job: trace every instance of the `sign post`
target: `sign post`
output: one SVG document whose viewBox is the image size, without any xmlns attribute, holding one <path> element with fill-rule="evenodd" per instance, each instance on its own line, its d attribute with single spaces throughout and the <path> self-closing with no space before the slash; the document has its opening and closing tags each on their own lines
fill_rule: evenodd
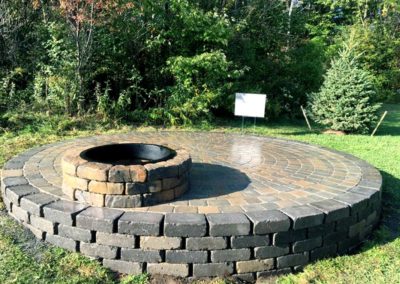
<svg viewBox="0 0 400 284">
<path fill-rule="evenodd" d="M 239 93 L 236 93 L 235 102 L 235 113 L 234 111 L 235 116 L 242 116 L 242 130 L 243 132 L 244 117 L 254 117 L 254 130 L 256 123 L 256 117 L 264 117 L 265 113 L 266 95 L 264 94 Z"/>
</svg>

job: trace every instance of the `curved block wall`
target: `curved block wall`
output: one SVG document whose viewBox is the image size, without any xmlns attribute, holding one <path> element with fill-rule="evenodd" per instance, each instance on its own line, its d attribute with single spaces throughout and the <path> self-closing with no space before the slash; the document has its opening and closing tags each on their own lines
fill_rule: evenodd
<svg viewBox="0 0 400 284">
<path fill-rule="evenodd" d="M 52 194 L 50 188 L 45 191 L 31 184 L 32 176 L 27 176 L 26 162 L 50 145 L 25 152 L 6 163 L 2 173 L 2 195 L 9 214 L 29 229 L 39 238 L 60 247 L 99 259 L 103 265 L 119 272 L 135 274 L 144 272 L 194 278 L 232 275 L 239 278 L 251 281 L 259 277 L 294 271 L 315 260 L 344 253 L 361 243 L 370 233 L 379 220 L 381 201 L 381 177 L 378 171 L 366 163 L 353 157 L 362 171 L 362 177 L 356 186 L 334 197 L 306 204 L 275 209 L 270 209 L 241 212 L 195 213 L 132 211 L 91 206 L 64 199 L 62 195 Z"/>
</svg>

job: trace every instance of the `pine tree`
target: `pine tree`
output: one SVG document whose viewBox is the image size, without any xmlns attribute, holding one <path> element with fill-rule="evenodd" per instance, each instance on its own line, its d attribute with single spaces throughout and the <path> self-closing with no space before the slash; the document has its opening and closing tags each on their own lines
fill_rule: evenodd
<svg viewBox="0 0 400 284">
<path fill-rule="evenodd" d="M 311 111 L 313 119 L 317 122 L 330 128 L 330 129 L 356 133 L 366 133 L 377 119 L 377 111 L 381 105 L 373 102 L 376 96 L 376 92 L 372 75 L 358 65 L 354 50 L 351 46 L 346 46 L 340 53 L 337 59 L 332 60 L 330 68 L 324 77 L 324 82 L 319 92 L 311 94 Z"/>
</svg>

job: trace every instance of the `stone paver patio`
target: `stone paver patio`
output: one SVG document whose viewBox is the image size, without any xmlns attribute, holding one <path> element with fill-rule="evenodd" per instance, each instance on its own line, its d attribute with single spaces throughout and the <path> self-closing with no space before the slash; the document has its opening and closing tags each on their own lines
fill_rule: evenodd
<svg viewBox="0 0 400 284">
<path fill-rule="evenodd" d="M 2 189 L 5 202 L 12 216 L 22 222 L 39 237 L 57 245 L 97 257 L 108 267 L 126 273 L 138 273 L 143 271 L 187 277 L 215 276 L 232 274 L 238 278 L 253 280 L 257 277 L 295 270 L 312 260 L 345 252 L 362 241 L 370 232 L 379 219 L 381 194 L 381 177 L 378 171 L 367 163 L 350 155 L 308 144 L 272 138 L 219 133 L 187 132 L 137 132 L 133 133 L 91 137 L 60 142 L 29 150 L 6 163 L 2 173 Z M 61 158 L 67 150 L 83 148 L 112 142 L 166 144 L 173 148 L 183 148 L 189 150 L 193 163 L 190 178 L 190 189 L 183 195 L 171 202 L 147 207 L 115 209 L 92 207 L 68 200 L 61 190 L 62 182 Z"/>
</svg>

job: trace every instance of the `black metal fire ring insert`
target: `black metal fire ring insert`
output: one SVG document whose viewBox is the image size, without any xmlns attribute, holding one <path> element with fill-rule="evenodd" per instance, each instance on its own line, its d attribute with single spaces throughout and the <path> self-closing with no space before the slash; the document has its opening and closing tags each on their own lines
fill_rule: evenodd
<svg viewBox="0 0 400 284">
<path fill-rule="evenodd" d="M 160 162 L 168 160 L 172 158 L 176 155 L 175 151 L 165 146 L 155 144 L 135 143 L 123 143 L 119 144 L 110 144 L 94 147 L 84 151 L 79 155 L 83 158 L 89 161 L 104 163 L 115 165 L 136 165 L 141 164 L 141 165 Z"/>
</svg>

